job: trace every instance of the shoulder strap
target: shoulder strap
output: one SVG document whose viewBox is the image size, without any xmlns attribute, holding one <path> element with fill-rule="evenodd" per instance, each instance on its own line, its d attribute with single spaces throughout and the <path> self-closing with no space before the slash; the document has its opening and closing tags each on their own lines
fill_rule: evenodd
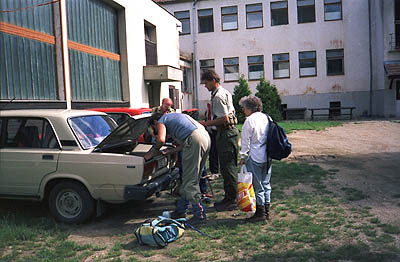
<svg viewBox="0 0 400 262">
<path fill-rule="evenodd" d="M 159 217 L 159 221 L 153 226 L 156 226 L 161 223 L 165 223 L 174 224 L 183 229 L 185 229 L 184 225 L 183 224 L 186 220 L 186 218 L 173 219 L 160 216 Z"/>
</svg>

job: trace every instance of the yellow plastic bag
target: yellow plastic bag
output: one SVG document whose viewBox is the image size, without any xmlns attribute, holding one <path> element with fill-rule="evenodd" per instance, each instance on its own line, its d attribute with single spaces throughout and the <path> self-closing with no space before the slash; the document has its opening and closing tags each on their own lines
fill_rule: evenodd
<svg viewBox="0 0 400 262">
<path fill-rule="evenodd" d="M 242 165 L 240 171 L 238 175 L 237 198 L 237 204 L 240 210 L 250 213 L 255 213 L 256 209 L 256 201 L 255 194 L 252 183 L 252 173 L 248 172 L 245 166 L 246 165 Z"/>
</svg>

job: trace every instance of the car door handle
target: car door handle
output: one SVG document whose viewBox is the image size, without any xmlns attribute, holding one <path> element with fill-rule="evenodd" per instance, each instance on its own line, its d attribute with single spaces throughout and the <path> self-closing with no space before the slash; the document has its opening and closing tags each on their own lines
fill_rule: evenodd
<svg viewBox="0 0 400 262">
<path fill-rule="evenodd" d="M 53 160 L 54 158 L 54 156 L 53 155 L 49 155 L 45 154 L 46 155 L 42 155 L 42 159 L 45 160 Z"/>
</svg>

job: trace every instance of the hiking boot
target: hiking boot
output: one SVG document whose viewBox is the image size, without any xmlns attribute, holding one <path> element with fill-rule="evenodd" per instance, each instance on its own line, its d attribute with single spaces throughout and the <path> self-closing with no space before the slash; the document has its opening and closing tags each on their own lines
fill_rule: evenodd
<svg viewBox="0 0 400 262">
<path fill-rule="evenodd" d="M 250 223 L 254 222 L 265 221 L 267 220 L 265 206 L 263 205 L 256 205 L 256 210 L 255 214 L 252 217 L 244 219 L 246 220 L 244 221 Z"/>
<path fill-rule="evenodd" d="M 185 213 L 181 213 L 175 210 L 176 211 L 171 212 L 170 217 L 170 218 L 175 219 L 182 218 L 186 218 L 187 214 Z"/>
<path fill-rule="evenodd" d="M 265 203 L 264 207 L 265 205 L 265 214 L 266 220 L 269 220 L 270 218 L 270 213 L 269 215 L 270 207 L 270 203 Z"/>
<path fill-rule="evenodd" d="M 190 225 L 198 225 L 206 223 L 206 219 L 205 217 L 203 218 L 202 219 L 195 216 L 192 217 L 185 222 L 186 223 Z"/>
<path fill-rule="evenodd" d="M 237 209 L 237 204 L 235 199 L 228 199 L 224 198 L 222 201 L 215 203 L 214 204 L 215 209 L 218 211 L 231 211 Z"/>
</svg>

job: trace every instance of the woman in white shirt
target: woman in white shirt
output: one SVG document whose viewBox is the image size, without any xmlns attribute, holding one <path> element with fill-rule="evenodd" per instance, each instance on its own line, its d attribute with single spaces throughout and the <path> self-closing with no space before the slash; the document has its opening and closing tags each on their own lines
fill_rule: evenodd
<svg viewBox="0 0 400 262">
<path fill-rule="evenodd" d="M 262 113 L 262 102 L 258 97 L 252 96 L 245 96 L 239 101 L 239 105 L 243 108 L 246 118 L 242 128 L 240 158 L 240 165 L 245 164 L 248 172 L 252 172 L 253 178 L 252 183 L 255 191 L 256 201 L 256 213 L 245 221 L 250 222 L 264 221 L 269 219 L 270 196 L 271 190 L 270 182 L 271 172 L 271 167 L 268 167 L 268 161 L 266 151 L 266 144 L 268 125 L 269 122 L 266 114 Z"/>
</svg>

